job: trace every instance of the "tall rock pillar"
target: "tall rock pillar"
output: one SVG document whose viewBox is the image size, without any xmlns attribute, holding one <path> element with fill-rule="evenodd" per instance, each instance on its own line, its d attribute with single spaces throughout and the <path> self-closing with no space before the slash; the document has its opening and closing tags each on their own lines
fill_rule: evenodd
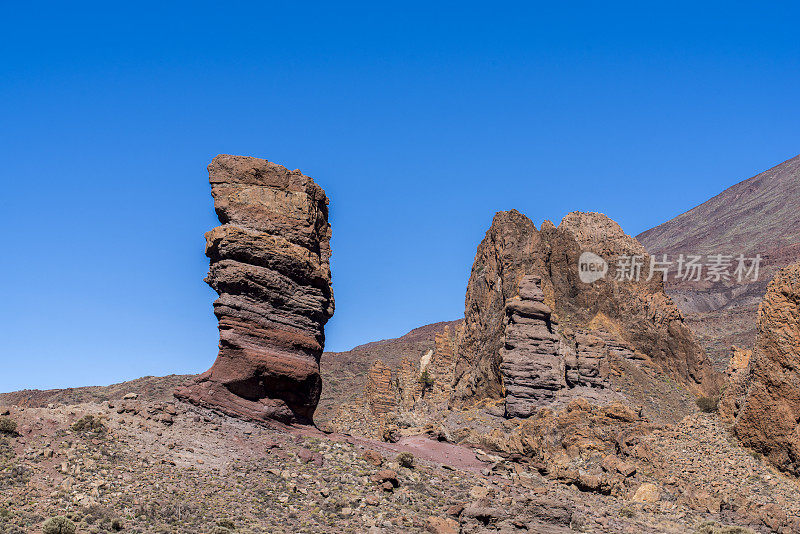
<svg viewBox="0 0 800 534">
<path fill-rule="evenodd" d="M 220 296 L 214 303 L 214 312 L 219 322 L 220 337 L 218 357 L 213 366 L 191 383 L 175 392 L 176 398 L 249 420 L 273 419 L 289 423 L 310 423 L 321 392 L 319 362 L 324 346 L 324 326 L 334 311 L 329 262 L 331 229 L 328 220 L 328 200 L 323 189 L 298 170 L 290 170 L 266 160 L 242 156 L 218 155 L 208 167 L 215 209 L 221 224 L 206 234 L 206 254 L 210 260 L 210 269 L 206 281 Z"/>
</svg>

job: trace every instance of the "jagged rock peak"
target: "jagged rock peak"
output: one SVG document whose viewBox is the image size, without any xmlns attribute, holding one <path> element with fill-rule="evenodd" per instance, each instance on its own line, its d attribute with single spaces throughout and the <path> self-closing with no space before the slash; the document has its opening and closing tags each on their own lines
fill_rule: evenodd
<svg viewBox="0 0 800 534">
<path fill-rule="evenodd" d="M 518 211 L 498 212 L 477 251 L 466 293 L 464 326 L 459 336 L 456 357 L 453 405 L 463 405 L 485 398 L 506 398 L 508 405 L 537 403 L 563 384 L 602 387 L 604 359 L 609 351 L 639 358 L 645 354 L 667 375 L 679 381 L 699 395 L 717 390 L 720 381 L 674 304 L 664 293 L 660 275 L 648 279 L 644 270 L 640 280 L 615 280 L 613 273 L 592 283 L 582 282 L 578 269 L 581 253 L 589 250 L 611 264 L 621 255 L 638 255 L 644 266 L 650 260 L 643 247 L 604 214 L 575 212 L 567 215 L 557 228 L 546 221 L 538 231 L 533 222 Z M 517 312 L 538 307 L 542 310 L 531 315 Z M 590 334 L 595 337 L 576 337 L 576 334 Z M 575 332 L 565 337 L 564 328 Z"/>
<path fill-rule="evenodd" d="M 175 391 L 178 398 L 235 416 L 253 420 L 275 419 L 286 422 L 310 423 L 321 392 L 319 361 L 324 345 L 324 326 L 334 310 L 329 261 L 331 231 L 328 222 L 328 200 L 323 189 L 301 173 L 262 159 L 220 154 L 208 167 L 215 210 L 222 224 L 206 234 L 206 253 L 210 260 L 210 270 L 206 282 L 220 294 L 213 306 L 219 322 L 220 340 L 218 357 L 212 368 L 192 383 Z"/>
</svg>

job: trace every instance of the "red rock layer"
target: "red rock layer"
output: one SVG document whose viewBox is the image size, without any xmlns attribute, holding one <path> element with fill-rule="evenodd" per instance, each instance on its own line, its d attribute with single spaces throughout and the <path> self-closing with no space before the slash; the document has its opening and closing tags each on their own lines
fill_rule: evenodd
<svg viewBox="0 0 800 534">
<path fill-rule="evenodd" d="M 300 172 L 261 159 L 220 154 L 208 167 L 216 212 L 222 225 L 206 233 L 206 255 L 211 259 L 207 281 L 220 295 L 213 305 L 220 329 L 219 355 L 212 368 L 192 383 L 175 391 L 176 397 L 235 416 L 253 420 L 275 419 L 285 422 L 310 423 L 320 395 L 319 359 L 324 345 L 324 325 L 333 313 L 334 303 L 330 283 L 330 226 L 328 222 L 328 200 L 322 188 Z"/>
</svg>

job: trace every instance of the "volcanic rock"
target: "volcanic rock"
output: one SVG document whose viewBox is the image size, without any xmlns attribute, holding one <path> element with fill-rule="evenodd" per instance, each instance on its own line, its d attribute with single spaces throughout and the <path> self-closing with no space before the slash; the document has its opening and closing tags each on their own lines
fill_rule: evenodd
<svg viewBox="0 0 800 534">
<path fill-rule="evenodd" d="M 540 287 L 541 279 L 537 276 L 525 276 L 520 283 L 519 295 L 506 303 L 506 323 L 500 355 L 501 363 L 500 370 L 503 377 L 506 394 L 506 411 L 510 417 L 529 417 L 541 401 L 552 399 L 556 391 L 566 387 L 565 376 L 565 362 L 562 354 L 563 350 L 560 336 L 554 332 L 550 308 L 543 303 L 544 297 Z"/>
<path fill-rule="evenodd" d="M 800 262 L 781 269 L 771 282 L 759 308 L 758 330 L 756 344 L 744 373 L 744 379 L 735 380 L 729 394 L 727 388 L 723 404 L 727 412 L 733 406 L 735 421 L 733 431 L 744 445 L 761 453 L 772 463 L 779 468 L 795 475 L 800 475 Z M 731 403 L 730 399 L 744 388 L 744 397 Z"/>
<path fill-rule="evenodd" d="M 396 395 L 392 387 L 392 376 L 391 369 L 380 360 L 376 360 L 373 364 L 368 373 L 364 391 L 364 397 L 368 407 L 374 415 L 379 416 L 394 411 L 396 407 Z"/>
<path fill-rule="evenodd" d="M 319 362 L 324 344 L 324 325 L 333 314 L 334 304 L 330 281 L 330 226 L 328 222 L 328 200 L 322 188 L 298 170 L 291 171 L 282 166 L 261 159 L 220 154 L 208 167 L 216 212 L 222 224 L 206 234 L 206 254 L 210 259 L 210 270 L 206 282 L 220 294 L 213 307 L 220 329 L 219 355 L 211 369 L 174 393 L 178 398 L 234 416 L 252 420 L 276 419 L 285 422 L 310 423 L 321 392 Z"/>
<path fill-rule="evenodd" d="M 649 359 L 666 375 L 680 382 L 696 395 L 716 393 L 721 381 L 683 320 L 681 313 L 664 292 L 660 273 L 648 273 L 649 257 L 643 247 L 604 214 L 575 212 L 567 215 L 558 228 L 546 220 L 539 231 L 529 219 L 515 210 L 497 213 L 489 230 L 479 246 L 467 288 L 464 325 L 458 340 L 452 405 L 461 407 L 486 398 L 505 398 L 509 416 L 530 414 L 534 405 L 553 397 L 553 392 L 566 387 L 604 387 L 607 360 L 611 347 L 617 356 Z M 583 252 L 591 252 L 617 268 L 590 284 L 580 280 L 579 258 Z M 618 264 L 621 257 L 634 258 L 639 270 L 624 269 Z"/>
</svg>

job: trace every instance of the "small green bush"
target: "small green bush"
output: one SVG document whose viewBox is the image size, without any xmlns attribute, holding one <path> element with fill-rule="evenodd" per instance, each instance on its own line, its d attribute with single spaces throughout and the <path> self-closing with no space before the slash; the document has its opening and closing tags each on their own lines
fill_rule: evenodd
<svg viewBox="0 0 800 534">
<path fill-rule="evenodd" d="M 13 420 L 7 417 L 0 417 L 0 434 L 15 434 L 17 429 L 17 423 Z"/>
<path fill-rule="evenodd" d="M 42 528 L 43 534 L 74 534 L 76 531 L 76 525 L 69 519 L 63 516 L 58 516 L 49 519 L 44 523 Z"/>
<path fill-rule="evenodd" d="M 697 406 L 702 412 L 709 413 L 716 413 L 718 410 L 719 399 L 715 397 L 699 397 L 696 401 Z"/>
<path fill-rule="evenodd" d="M 74 423 L 71 427 L 72 430 L 78 432 L 88 432 L 101 433 L 106 431 L 105 427 L 99 417 L 95 417 L 91 415 L 86 415 Z"/>
<path fill-rule="evenodd" d="M 414 467 L 415 458 L 413 454 L 409 452 L 401 452 L 396 459 L 398 463 L 401 467 L 409 468 L 410 469 Z"/>
<path fill-rule="evenodd" d="M 426 368 L 421 374 L 419 380 L 424 389 L 429 389 L 433 386 L 434 382 L 434 378 L 430 375 Z"/>
<path fill-rule="evenodd" d="M 226 518 L 219 520 L 217 523 L 218 526 L 232 531 L 236 529 L 236 527 L 234 523 L 231 519 L 227 518 Z"/>
<path fill-rule="evenodd" d="M 624 507 L 619 510 L 619 516 L 627 518 L 631 518 L 635 517 L 636 513 L 635 510 L 632 509 L 628 507 Z"/>
</svg>

